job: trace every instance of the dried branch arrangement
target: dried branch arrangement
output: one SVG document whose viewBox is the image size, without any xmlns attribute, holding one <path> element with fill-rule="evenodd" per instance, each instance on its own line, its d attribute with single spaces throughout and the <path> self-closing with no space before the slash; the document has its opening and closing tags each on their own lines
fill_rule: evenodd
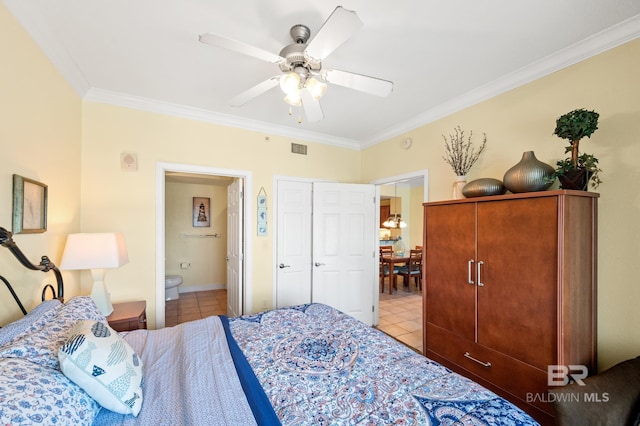
<svg viewBox="0 0 640 426">
<path fill-rule="evenodd" d="M 446 163 L 450 165 L 457 176 L 466 176 L 469 171 L 478 159 L 485 147 L 487 139 L 486 134 L 484 134 L 484 139 L 477 152 L 473 148 L 471 140 L 473 134 L 472 130 L 465 141 L 465 134 L 460 126 L 456 126 L 454 135 L 449 135 L 449 139 L 442 135 L 445 142 L 445 155 L 443 158 Z"/>
</svg>

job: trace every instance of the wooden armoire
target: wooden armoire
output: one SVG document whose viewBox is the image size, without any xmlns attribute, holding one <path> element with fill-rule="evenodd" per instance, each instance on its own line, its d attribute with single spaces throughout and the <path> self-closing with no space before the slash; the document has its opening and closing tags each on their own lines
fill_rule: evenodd
<svg viewBox="0 0 640 426">
<path fill-rule="evenodd" d="M 552 411 L 547 398 L 548 383 L 548 371 L 555 366 L 585 365 L 592 374 L 596 369 L 596 317 L 597 193 L 582 191 L 556 190 L 424 203 L 424 224 L 423 341 L 426 356 L 484 385 L 522 408 L 543 424 L 553 424 Z"/>
</svg>

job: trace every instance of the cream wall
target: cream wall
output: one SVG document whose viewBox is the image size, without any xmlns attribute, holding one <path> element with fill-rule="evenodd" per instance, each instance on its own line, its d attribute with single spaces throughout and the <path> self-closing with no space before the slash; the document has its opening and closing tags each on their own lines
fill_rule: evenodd
<svg viewBox="0 0 640 426">
<path fill-rule="evenodd" d="M 39 264 L 41 255 L 47 255 L 58 265 L 67 233 L 80 231 L 80 129 L 81 103 L 80 99 L 15 20 L 3 3 L 0 3 L 0 142 L 2 167 L 0 171 L 0 226 L 12 231 L 12 175 L 16 174 L 48 184 L 48 210 L 47 231 L 39 234 L 15 234 L 14 240 L 33 264 Z M 10 281 L 28 310 L 40 302 L 41 287 L 47 282 L 55 284 L 54 274 L 24 269 L 6 248 L 0 248 L 0 274 Z M 4 324 L 22 315 L 5 286 L 0 282 L 0 324 Z M 76 282 L 77 273 L 63 273 L 67 279 L 66 294 L 67 298 L 78 293 Z"/>
<path fill-rule="evenodd" d="M 274 196 L 272 186 L 274 176 L 294 176 L 334 180 L 342 182 L 360 182 L 360 151 L 309 143 L 307 156 L 290 153 L 290 139 L 197 121 L 90 102 L 85 102 L 83 106 L 82 177 L 82 227 L 85 232 L 112 230 L 122 231 L 125 235 L 131 263 L 108 273 L 107 284 L 114 301 L 146 299 L 151 327 L 155 326 L 155 248 L 156 162 L 167 162 L 239 170 L 252 171 L 253 186 L 247 196 L 256 197 L 261 187 L 265 188 L 268 198 L 268 208 L 272 213 Z M 272 301 L 273 235 L 273 215 L 269 215 L 269 233 L 267 237 L 248 236 L 252 239 L 252 287 L 253 310 L 263 309 L 264 300 Z M 120 171 L 120 152 L 136 152 L 138 159 L 138 172 Z M 257 220 L 255 210 L 247 220 L 255 224 Z"/>
<path fill-rule="evenodd" d="M 219 185 L 183 183 L 179 182 L 166 182 L 165 191 L 165 275 L 182 275 L 183 283 L 179 288 L 180 293 L 214 288 L 218 289 L 226 288 L 226 275 L 227 197 L 227 187 Z M 193 227 L 192 213 L 193 197 L 203 197 L 210 198 L 210 227 Z M 180 263 L 186 262 L 191 266 L 181 270 Z M 220 236 L 216 238 L 211 236 L 216 234 Z"/>
<path fill-rule="evenodd" d="M 640 355 L 640 318 L 638 314 L 640 263 L 640 194 L 636 188 L 640 177 L 640 98 L 640 38 L 624 45 L 491 99 L 368 149 L 362 153 L 363 181 L 429 168 L 429 193 L 432 200 L 450 199 L 452 181 L 456 176 L 442 158 L 444 151 L 443 134 L 449 135 L 457 124 L 467 131 L 474 130 L 474 141 L 479 145 L 483 131 L 487 136 L 487 148 L 469 174 L 469 180 L 485 177 L 502 179 L 504 172 L 519 161 L 524 151 L 533 150 L 539 159 L 551 164 L 564 156 L 564 141 L 554 136 L 555 119 L 562 114 L 581 107 L 595 110 L 600 113 L 599 128 L 590 139 L 585 139 L 580 145 L 582 151 L 594 154 L 601 162 L 603 184 L 599 186 L 598 281 L 598 342 L 600 367 L 606 367 L 624 359 Z M 399 142 L 407 137 L 413 138 L 413 145 L 408 151 L 399 148 Z"/>
</svg>

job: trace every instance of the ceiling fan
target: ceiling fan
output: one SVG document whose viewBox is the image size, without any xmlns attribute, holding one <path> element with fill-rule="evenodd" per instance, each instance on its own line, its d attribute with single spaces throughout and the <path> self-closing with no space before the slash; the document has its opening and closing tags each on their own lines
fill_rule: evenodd
<svg viewBox="0 0 640 426">
<path fill-rule="evenodd" d="M 286 95 L 284 99 L 289 105 L 302 107 L 309 122 L 315 122 L 325 118 L 319 100 L 324 94 L 328 83 L 334 84 L 382 97 L 389 95 L 394 87 L 391 81 L 335 69 L 322 70 L 322 61 L 354 34 L 363 24 L 354 11 L 338 6 L 327 19 L 314 37 L 309 41 L 312 32 L 307 26 L 300 24 L 295 25 L 289 30 L 294 43 L 286 46 L 277 54 L 216 34 L 206 33 L 199 36 L 200 42 L 227 49 L 279 65 L 282 74 L 271 77 L 234 97 L 230 102 L 230 106 L 239 107 L 258 96 L 279 85 Z"/>
</svg>

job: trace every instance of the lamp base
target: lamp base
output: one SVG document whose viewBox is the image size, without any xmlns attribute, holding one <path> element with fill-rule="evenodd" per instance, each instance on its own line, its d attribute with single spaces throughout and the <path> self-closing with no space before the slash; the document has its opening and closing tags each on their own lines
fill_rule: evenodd
<svg viewBox="0 0 640 426">
<path fill-rule="evenodd" d="M 113 312 L 113 307 L 110 300 L 110 294 L 107 290 L 105 285 L 103 281 L 95 281 L 93 285 L 92 291 L 90 296 L 100 311 L 105 317 L 109 315 Z"/>
</svg>

